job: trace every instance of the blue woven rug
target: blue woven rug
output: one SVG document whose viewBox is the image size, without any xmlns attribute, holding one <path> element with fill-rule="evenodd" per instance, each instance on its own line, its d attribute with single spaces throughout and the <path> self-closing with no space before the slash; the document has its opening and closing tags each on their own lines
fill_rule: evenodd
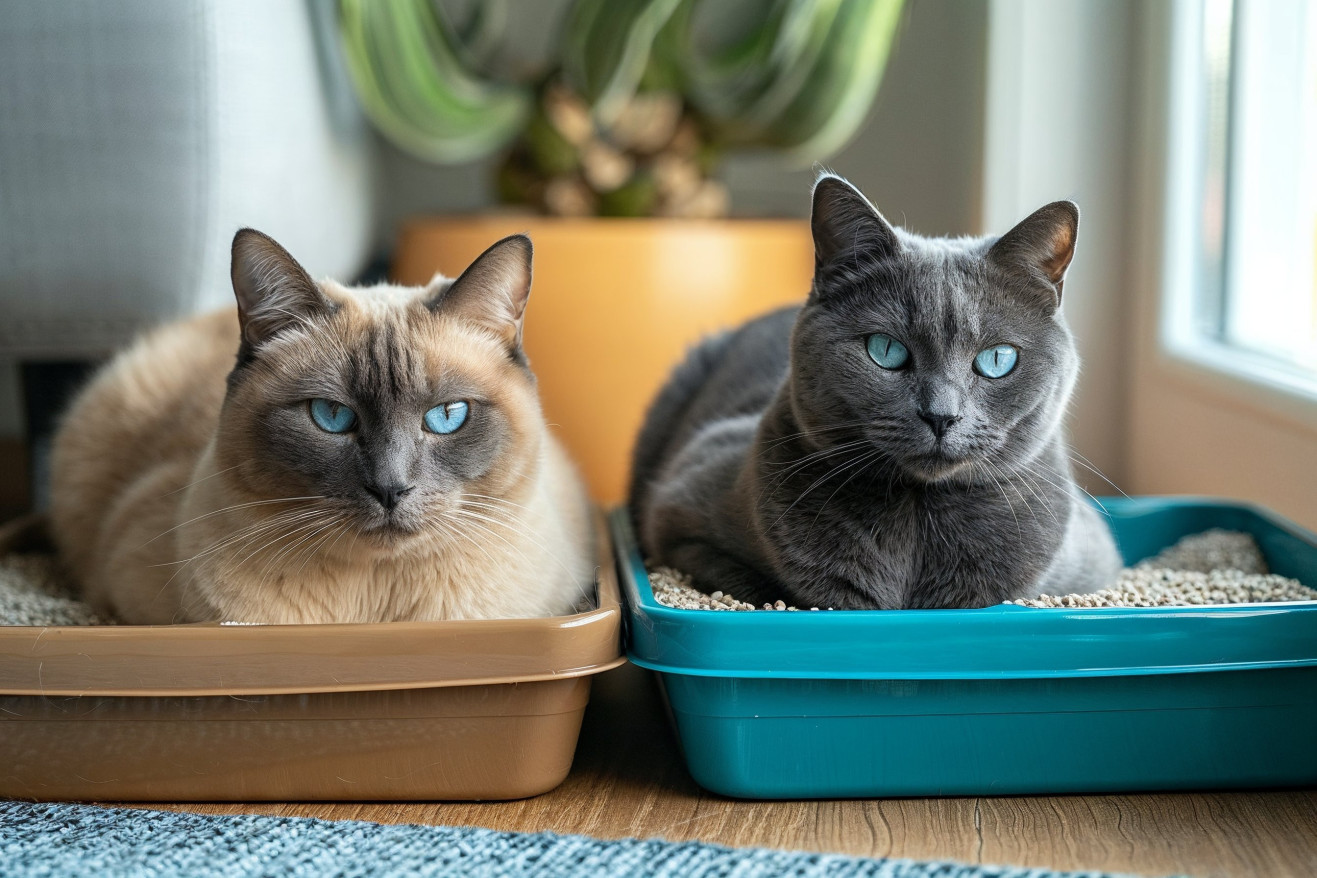
<svg viewBox="0 0 1317 878">
<path fill-rule="evenodd" d="M 10 878 L 84 876 L 361 876 L 647 876 L 743 878 L 784 875 L 814 878 L 853 876 L 880 878 L 1050 878 L 1064 874 L 1047 871 L 894 860 L 880 860 L 648 840 L 603 841 L 580 836 L 508 833 L 476 828 L 385 825 L 362 822 L 256 816 L 212 816 L 76 805 L 0 802 L 0 874 Z"/>
</svg>

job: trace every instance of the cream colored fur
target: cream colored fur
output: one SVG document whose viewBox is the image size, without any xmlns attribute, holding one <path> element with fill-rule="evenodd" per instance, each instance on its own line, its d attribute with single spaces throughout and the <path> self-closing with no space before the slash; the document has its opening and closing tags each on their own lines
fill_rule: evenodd
<svg viewBox="0 0 1317 878">
<path fill-rule="evenodd" d="M 571 612 L 593 579 L 590 515 L 583 488 L 564 452 L 545 427 L 532 379 L 501 350 L 499 339 L 478 325 L 427 312 L 419 302 L 424 290 L 389 287 L 354 290 L 323 281 L 319 289 L 340 307 L 325 327 L 287 330 L 262 349 L 261 360 L 273 364 L 253 371 L 225 402 L 226 380 L 239 344 L 239 322 L 233 310 L 180 322 L 151 333 L 111 362 L 75 401 L 55 439 L 52 518 L 57 543 L 93 605 L 130 623 L 157 624 L 210 620 L 280 623 L 370 622 L 543 616 Z M 414 534 L 363 533 L 331 499 L 284 499 L 306 496 L 306 488 L 266 462 L 249 422 L 264 394 L 281 380 L 280 370 L 312 369 L 321 346 L 350 346 L 370 322 L 391 321 L 425 357 L 429 370 L 455 370 L 476 380 L 510 422 L 512 438 L 494 470 L 459 496 L 433 498 L 425 528 Z"/>
</svg>

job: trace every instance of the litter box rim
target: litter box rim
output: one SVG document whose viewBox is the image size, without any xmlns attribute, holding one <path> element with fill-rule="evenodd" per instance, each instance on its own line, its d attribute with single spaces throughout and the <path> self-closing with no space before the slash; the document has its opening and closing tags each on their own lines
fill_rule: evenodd
<svg viewBox="0 0 1317 878">
<path fill-rule="evenodd" d="M 740 612 L 681 609 L 660 605 L 654 597 L 627 511 L 619 508 L 609 517 L 619 557 L 627 619 L 627 653 L 633 663 L 658 672 L 710 677 L 870 680 L 974 680 L 1168 674 L 1317 666 L 1317 601 L 1167 607 L 1033 608 L 1006 604 L 978 609 L 926 610 L 767 611 Z M 1115 524 L 1130 527 L 1158 516 L 1247 522 L 1252 532 L 1300 547 L 1317 574 L 1317 535 L 1267 510 L 1250 503 L 1202 497 L 1100 498 L 1097 502 Z"/>
<path fill-rule="evenodd" d="M 543 618 L 409 622 L 280 625 L 205 623 L 153 626 L 0 626 L 0 695 L 93 696 L 228 696 L 362 692 L 540 682 L 597 674 L 623 664 L 621 599 L 613 547 L 604 517 L 596 513 L 596 608 L 573 614 Z M 0 552 L 27 545 L 43 525 L 39 515 L 0 529 Z"/>
</svg>

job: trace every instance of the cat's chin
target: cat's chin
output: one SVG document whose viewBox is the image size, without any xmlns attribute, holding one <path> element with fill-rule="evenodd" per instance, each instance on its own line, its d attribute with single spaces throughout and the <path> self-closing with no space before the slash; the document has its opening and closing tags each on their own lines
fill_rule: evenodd
<svg viewBox="0 0 1317 878">
<path fill-rule="evenodd" d="M 957 456 L 938 451 L 934 451 L 909 458 L 905 465 L 907 472 L 916 479 L 928 483 L 942 482 L 963 472 L 975 462 L 971 456 Z"/>
<path fill-rule="evenodd" d="M 418 522 L 389 518 L 382 521 L 374 520 L 363 523 L 358 529 L 358 539 L 367 545 L 386 550 L 393 550 L 404 544 L 417 540 L 425 534 L 425 528 Z"/>
</svg>

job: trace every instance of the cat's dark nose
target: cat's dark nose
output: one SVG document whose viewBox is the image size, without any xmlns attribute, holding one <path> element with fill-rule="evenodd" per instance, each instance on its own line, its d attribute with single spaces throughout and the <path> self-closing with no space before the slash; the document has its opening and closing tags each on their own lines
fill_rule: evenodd
<svg viewBox="0 0 1317 878">
<path fill-rule="evenodd" d="M 957 422 L 961 419 L 959 415 L 920 411 L 919 416 L 930 428 L 937 439 L 943 438 L 950 426 Z"/>
<path fill-rule="evenodd" d="M 366 484 L 365 488 L 386 510 L 391 511 L 397 506 L 403 496 L 411 492 L 415 486 L 396 485 L 382 485 Z"/>
</svg>

